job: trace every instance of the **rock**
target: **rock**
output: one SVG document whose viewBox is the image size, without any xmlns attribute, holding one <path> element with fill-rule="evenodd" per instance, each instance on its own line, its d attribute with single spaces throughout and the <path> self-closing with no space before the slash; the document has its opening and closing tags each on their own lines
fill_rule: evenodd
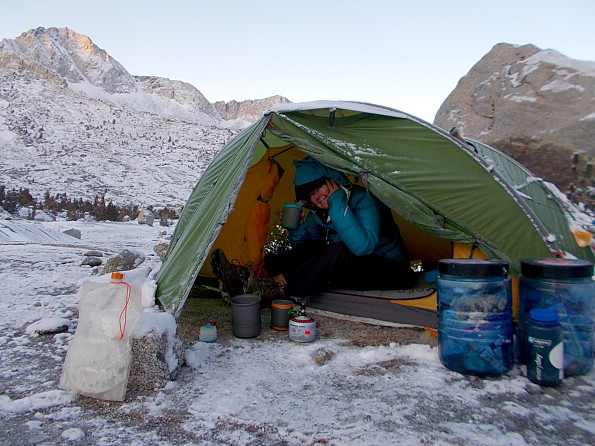
<svg viewBox="0 0 595 446">
<path fill-rule="evenodd" d="M 215 121 L 219 121 L 221 117 L 214 106 L 208 100 L 203 94 L 192 85 L 182 81 L 163 78 L 152 76 L 137 76 L 136 78 L 143 90 L 149 93 L 165 99 L 183 104 L 192 104 L 192 109 L 201 113 Z"/>
<path fill-rule="evenodd" d="M 157 245 L 156 245 L 153 249 L 160 259 L 162 261 L 164 260 L 169 244 L 167 243 L 161 243 Z"/>
<path fill-rule="evenodd" d="M 143 313 L 133 333 L 131 345 L 131 367 L 128 384 L 128 390 L 151 390 L 163 387 L 169 381 L 175 379 L 183 364 L 184 351 L 182 342 L 176 334 L 177 327 L 173 316 L 167 313 Z"/>
<path fill-rule="evenodd" d="M 63 231 L 64 234 L 69 235 L 78 239 L 81 239 L 81 231 L 75 228 L 70 228 Z"/>
<path fill-rule="evenodd" d="M 81 265 L 93 267 L 100 266 L 103 262 L 100 258 L 94 257 L 85 257 L 81 263 Z"/>
<path fill-rule="evenodd" d="M 315 362 L 318 366 L 320 366 L 324 365 L 334 358 L 336 356 L 335 352 L 325 347 L 322 347 L 314 352 L 313 354 L 313 358 Z"/>
<path fill-rule="evenodd" d="M 592 159 L 595 153 L 595 63 L 570 59 L 553 50 L 542 50 L 532 45 L 519 46 L 502 43 L 493 47 L 459 82 L 455 89 L 442 104 L 433 123 L 447 131 L 456 126 L 465 138 L 477 139 L 502 151 L 515 159 L 537 175 L 555 184 L 565 192 L 581 193 L 580 200 L 593 203 L 592 199 L 588 201 L 588 191 L 592 186 Z"/>
<path fill-rule="evenodd" d="M 155 218 L 154 214 L 149 210 L 143 210 L 138 214 L 137 219 L 138 224 L 146 224 L 150 226 L 154 226 L 153 225 Z"/>
<path fill-rule="evenodd" d="M 101 273 L 101 275 L 110 273 L 116 271 L 128 271 L 136 268 L 145 261 L 145 254 L 138 252 L 134 252 L 125 248 L 119 253 L 108 259 Z"/>
<path fill-rule="evenodd" d="M 178 374 L 182 364 L 181 359 L 179 362 L 179 367 L 170 372 L 166 359 L 167 350 L 170 348 L 167 335 L 162 335 L 158 337 L 147 337 L 139 339 L 132 339 L 131 348 L 132 355 L 131 368 L 128 385 L 128 390 L 151 390 L 164 387 L 167 382 L 174 379 Z M 182 342 L 177 338 L 174 347 L 174 354 L 179 358 L 183 358 L 183 351 Z"/>
<path fill-rule="evenodd" d="M 89 251 L 88 250 L 85 254 L 84 252 L 84 256 L 93 257 L 103 257 L 103 253 L 99 251 L 93 250 Z"/>
<path fill-rule="evenodd" d="M 36 336 L 51 334 L 55 334 L 65 332 L 73 328 L 73 323 L 69 320 L 64 318 L 58 317 L 48 317 L 33 323 L 26 328 L 26 333 Z"/>
<path fill-rule="evenodd" d="M 266 98 L 253 100 L 236 101 L 234 100 L 228 102 L 218 101 L 213 104 L 215 108 L 224 120 L 243 120 L 249 122 L 255 121 L 261 118 L 263 114 L 274 105 L 281 103 L 291 103 L 288 99 L 282 96 L 277 95 Z"/>
</svg>

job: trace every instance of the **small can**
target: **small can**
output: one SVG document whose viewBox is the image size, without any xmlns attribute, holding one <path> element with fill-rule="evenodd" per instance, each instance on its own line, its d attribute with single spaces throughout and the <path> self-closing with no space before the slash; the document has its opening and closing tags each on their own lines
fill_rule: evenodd
<svg viewBox="0 0 595 446">
<path fill-rule="evenodd" d="M 316 335 L 316 323 L 314 319 L 304 314 L 300 314 L 292 317 L 289 321 L 289 339 L 293 341 L 306 343 L 315 341 Z"/>
<path fill-rule="evenodd" d="M 277 299 L 272 301 L 271 310 L 271 329 L 278 331 L 287 331 L 288 329 L 290 317 L 289 311 L 293 309 L 293 303 L 289 300 L 281 299 Z"/>
</svg>

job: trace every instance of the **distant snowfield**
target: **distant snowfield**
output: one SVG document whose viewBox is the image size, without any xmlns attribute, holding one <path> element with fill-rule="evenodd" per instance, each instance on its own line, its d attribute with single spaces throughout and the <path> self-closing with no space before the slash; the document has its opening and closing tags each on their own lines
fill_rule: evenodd
<svg viewBox="0 0 595 446">
<path fill-rule="evenodd" d="M 91 268 L 80 264 L 88 249 L 101 250 L 105 259 L 125 248 L 143 251 L 148 258 L 144 264 L 156 269 L 160 262 L 152 247 L 167 240 L 173 229 L 132 223 L 65 222 L 36 223 L 0 219 L 0 305 L 0 445 L 42 444 L 112 445 L 117 444 L 146 445 L 391 445 L 586 445 L 595 443 L 595 374 L 568 379 L 557 389 L 540 388 L 525 379 L 523 367 L 516 367 L 507 375 L 497 379 L 477 379 L 452 372 L 441 366 L 436 349 L 425 345 L 389 345 L 359 348 L 345 345 L 341 339 L 322 337 L 310 344 L 295 344 L 282 335 L 272 341 L 237 339 L 227 345 L 196 343 L 185 351 L 186 365 L 177 379 L 152 394 L 117 403 L 100 403 L 57 388 L 63 362 L 77 322 L 76 293 L 82 281 L 91 277 Z M 53 335 L 38 336 L 35 327 L 66 322 L 74 326 L 69 331 Z M 332 351 L 336 356 L 324 365 L 317 365 L 313 355 L 322 348 Z M 81 230 L 80 240 L 62 234 L 68 228 Z"/>
<path fill-rule="evenodd" d="M 107 202 L 112 201 L 116 204 L 181 208 L 204 170 L 216 154 L 239 130 L 178 119 L 174 120 L 158 114 L 117 106 L 105 101 L 94 100 L 70 90 L 55 92 L 51 84 L 43 81 L 33 81 L 19 87 L 30 94 L 15 97 L 10 103 L 10 113 L 5 105 L 0 102 L 0 141 L 3 155 L 0 182 L 9 189 L 27 188 L 38 201 L 48 190 L 52 196 L 66 192 L 71 199 L 93 200 L 95 196 L 104 196 Z"/>
</svg>

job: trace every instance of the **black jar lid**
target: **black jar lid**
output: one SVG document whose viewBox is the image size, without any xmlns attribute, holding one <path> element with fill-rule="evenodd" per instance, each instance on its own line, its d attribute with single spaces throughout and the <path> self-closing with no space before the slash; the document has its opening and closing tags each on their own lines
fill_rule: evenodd
<svg viewBox="0 0 595 446">
<path fill-rule="evenodd" d="M 527 277 L 534 278 L 561 279 L 565 279 L 584 278 L 593 276 L 594 272 L 594 267 L 592 263 L 584 260 L 574 259 L 548 258 L 542 259 L 526 259 L 521 261 L 521 274 Z"/>
<path fill-rule="evenodd" d="M 444 274 L 466 277 L 472 277 L 507 276 L 509 272 L 508 262 L 500 260 L 474 259 L 443 259 L 439 261 L 439 273 Z"/>
</svg>

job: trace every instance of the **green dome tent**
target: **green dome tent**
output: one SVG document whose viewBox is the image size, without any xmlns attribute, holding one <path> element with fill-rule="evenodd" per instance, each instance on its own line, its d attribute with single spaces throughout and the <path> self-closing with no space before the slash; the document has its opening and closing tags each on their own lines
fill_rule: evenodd
<svg viewBox="0 0 595 446">
<path fill-rule="evenodd" d="M 589 231 L 593 222 L 571 204 L 556 187 L 536 177 L 518 163 L 500 152 L 479 142 L 459 139 L 433 125 L 406 113 L 385 107 L 357 102 L 319 102 L 279 105 L 247 128 L 221 150 L 200 178 L 187 202 L 172 238 L 166 258 L 156 276 L 157 286 L 156 297 L 167 311 L 178 316 L 197 277 L 210 275 L 209 254 L 216 247 L 235 249 L 243 236 L 249 205 L 258 195 L 263 163 L 273 158 L 285 171 L 269 202 L 271 215 L 269 233 L 284 202 L 294 202 L 292 160 L 310 155 L 332 168 L 342 171 L 361 184 L 392 209 L 414 259 L 434 261 L 453 255 L 453 244 L 473 245 L 488 257 L 509 261 L 512 274 L 518 274 L 521 258 L 540 258 L 557 255 L 595 261 L 591 241 L 578 245 L 573 233 Z"/>
</svg>

